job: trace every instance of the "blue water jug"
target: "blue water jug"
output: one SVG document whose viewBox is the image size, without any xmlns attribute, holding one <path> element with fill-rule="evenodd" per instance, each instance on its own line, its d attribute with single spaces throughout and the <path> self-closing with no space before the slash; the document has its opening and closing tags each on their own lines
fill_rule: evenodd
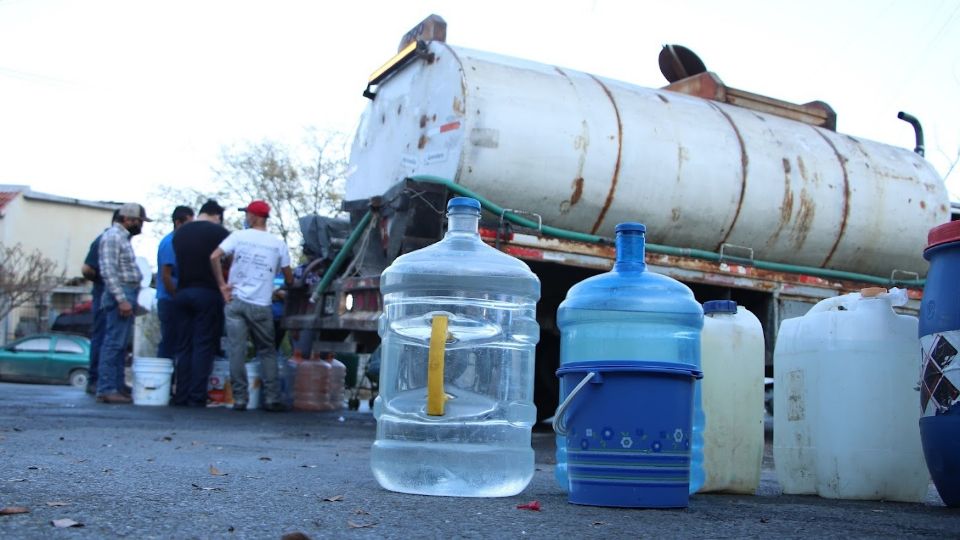
<svg viewBox="0 0 960 540">
<path fill-rule="evenodd" d="M 949 507 L 960 508 L 960 396 L 960 309 L 960 242 L 960 221 L 954 221 L 934 227 L 928 234 L 928 244 L 923 256 L 930 261 L 919 317 L 919 334 L 922 358 L 921 362 L 920 403 L 923 416 L 919 421 L 922 444 L 928 469 L 943 502 Z"/>
<path fill-rule="evenodd" d="M 382 341 L 379 392 L 373 406 L 378 431 L 371 453 L 371 469 L 382 488 L 414 494 L 484 497 L 515 495 L 524 489 L 534 474 L 534 453 L 531 447 L 531 429 L 537 415 L 533 402 L 534 354 L 540 331 L 535 317 L 540 291 L 539 281 L 526 264 L 485 244 L 479 235 L 480 204 L 474 199 L 457 197 L 448 202 L 448 229 L 441 242 L 399 257 L 382 273 L 380 285 L 384 303 L 379 330 Z"/>
<path fill-rule="evenodd" d="M 700 336 L 703 323 L 703 310 L 688 287 L 669 277 L 647 271 L 644 259 L 645 247 L 645 225 L 638 223 L 621 223 L 616 228 L 616 260 L 612 271 L 585 279 L 570 289 L 565 300 L 559 307 L 557 319 L 561 334 L 560 365 L 585 362 L 634 361 L 700 366 Z M 691 452 L 689 493 L 695 493 L 704 482 L 703 464 L 703 429 L 705 420 L 701 404 L 700 385 L 697 381 L 694 392 L 694 413 Z M 557 435 L 556 480 L 561 489 L 569 491 L 568 463 L 565 437 Z"/>
</svg>

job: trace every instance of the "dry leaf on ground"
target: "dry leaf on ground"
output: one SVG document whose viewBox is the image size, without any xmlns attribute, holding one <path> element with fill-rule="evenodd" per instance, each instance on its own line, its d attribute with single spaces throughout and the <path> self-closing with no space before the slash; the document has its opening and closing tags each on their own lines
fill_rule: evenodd
<svg viewBox="0 0 960 540">
<path fill-rule="evenodd" d="M 360 508 L 358 508 L 354 510 L 353 513 L 357 515 L 370 515 L 370 513 Z"/>
<path fill-rule="evenodd" d="M 280 540 L 311 540 L 309 536 L 303 533 L 298 531 L 298 532 L 287 533 L 282 536 Z"/>
<path fill-rule="evenodd" d="M 352 522 L 354 521 L 348 521 L 348 526 L 351 528 L 371 528 L 377 525 L 375 522 L 363 524 Z"/>
<path fill-rule="evenodd" d="M 11 515 L 28 513 L 31 511 L 25 507 L 20 507 L 12 506 L 8 507 L 0 508 L 0 515 Z"/>
<path fill-rule="evenodd" d="M 228 473 L 223 473 L 219 470 L 213 465 L 209 465 L 209 471 L 211 475 L 216 476 L 224 476 Z"/>
<path fill-rule="evenodd" d="M 259 460 L 264 461 L 272 461 L 272 458 L 271 458 L 267 456 L 263 456 L 259 457 Z"/>
<path fill-rule="evenodd" d="M 69 518 L 64 518 L 60 519 L 52 520 L 51 523 L 54 527 L 59 528 L 84 527 L 84 524 Z"/>
<path fill-rule="evenodd" d="M 324 501 L 329 502 L 336 502 L 341 501 L 344 499 L 344 495 L 337 495 L 335 496 L 334 496 L 323 498 Z"/>
<path fill-rule="evenodd" d="M 62 507 L 71 504 L 70 502 L 64 501 L 49 501 L 51 502 L 46 502 L 45 504 L 50 507 Z"/>
<path fill-rule="evenodd" d="M 516 506 L 517 509 L 521 509 L 525 510 L 536 511 L 538 512 L 542 510 L 539 501 L 535 500 L 525 504 L 520 504 Z"/>
<path fill-rule="evenodd" d="M 223 491 L 223 488 L 219 487 L 203 487 L 196 484 L 191 484 L 194 488 L 199 490 L 206 491 Z"/>
</svg>

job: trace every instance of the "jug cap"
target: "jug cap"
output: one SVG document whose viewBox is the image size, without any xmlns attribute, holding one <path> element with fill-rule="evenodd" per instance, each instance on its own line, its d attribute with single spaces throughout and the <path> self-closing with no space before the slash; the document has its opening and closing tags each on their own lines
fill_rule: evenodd
<svg viewBox="0 0 960 540">
<path fill-rule="evenodd" d="M 861 298 L 870 298 L 879 296 L 888 293 L 887 289 L 882 287 L 868 287 L 860 290 Z"/>
<path fill-rule="evenodd" d="M 717 313 L 723 313 L 736 314 L 738 306 L 735 300 L 712 300 L 704 303 L 703 306 L 704 314 Z"/>
<path fill-rule="evenodd" d="M 960 240 L 960 221 L 953 221 L 936 226 L 928 232 L 928 244 L 926 250 L 942 244 L 953 242 Z"/>
<path fill-rule="evenodd" d="M 466 197 L 455 197 L 450 199 L 447 205 L 447 210 L 450 211 L 456 208 L 471 208 L 476 210 L 480 210 L 481 206 L 477 199 Z"/>
<path fill-rule="evenodd" d="M 615 229 L 616 233 L 645 233 L 646 229 L 645 225 L 640 223 L 634 222 L 624 222 L 617 225 Z"/>
</svg>

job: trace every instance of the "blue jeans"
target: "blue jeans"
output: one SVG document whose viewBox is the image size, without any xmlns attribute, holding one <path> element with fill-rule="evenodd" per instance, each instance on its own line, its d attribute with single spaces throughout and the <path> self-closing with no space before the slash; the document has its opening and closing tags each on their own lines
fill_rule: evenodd
<svg viewBox="0 0 960 540">
<path fill-rule="evenodd" d="M 173 302 L 173 298 L 163 298 L 157 300 L 157 312 L 160 325 L 160 340 L 157 351 L 157 357 L 162 358 L 175 359 L 178 344 L 177 335 L 177 326 Z"/>
<path fill-rule="evenodd" d="M 235 402 L 247 404 L 248 400 L 248 381 L 246 369 L 246 357 L 248 345 L 248 336 L 252 339 L 257 356 L 260 360 L 265 404 L 275 404 L 281 401 L 276 349 L 275 350 L 273 318 L 270 306 L 260 306 L 234 298 L 225 308 L 225 327 L 228 340 L 227 351 L 230 365 L 231 385 Z"/>
<path fill-rule="evenodd" d="M 105 318 L 102 309 L 102 298 L 104 287 L 101 285 L 94 285 L 92 292 L 92 300 L 93 324 L 91 333 L 90 350 L 88 373 L 88 388 L 96 389 L 98 381 L 99 367 L 99 361 L 105 330 Z"/>
<path fill-rule="evenodd" d="M 219 344 L 223 313 L 223 299 L 218 289 L 198 288 L 179 289 L 173 300 L 175 319 L 177 323 L 177 332 L 176 375 L 177 385 L 173 400 L 173 405 L 205 405 L 207 400 L 207 386 L 214 358 L 219 349 Z"/>
<path fill-rule="evenodd" d="M 132 314 L 126 317 L 121 317 L 119 313 L 119 304 L 112 294 L 107 291 L 103 293 L 101 309 L 105 325 L 103 341 L 100 354 L 98 370 L 97 395 L 105 395 L 119 392 L 125 385 L 124 369 L 127 350 L 135 318 Z M 123 291 L 127 301 L 136 310 L 139 285 L 123 285 Z"/>
</svg>

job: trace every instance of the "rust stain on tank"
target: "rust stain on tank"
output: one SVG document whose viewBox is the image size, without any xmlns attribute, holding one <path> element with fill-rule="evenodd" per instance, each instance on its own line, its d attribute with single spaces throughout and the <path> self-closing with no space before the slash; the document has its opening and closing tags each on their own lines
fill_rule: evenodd
<svg viewBox="0 0 960 540">
<path fill-rule="evenodd" d="M 847 158 L 841 154 L 833 142 L 816 127 L 810 126 L 831 148 L 834 153 L 842 172 L 843 182 L 843 189 L 842 214 L 840 226 L 835 240 L 826 257 L 822 262 L 821 267 L 827 267 L 831 262 L 832 258 L 836 252 L 846 230 L 850 209 L 850 199 L 851 193 L 847 168 Z"/>
<path fill-rule="evenodd" d="M 674 207 L 671 211 L 671 220 L 674 222 L 679 222 L 681 217 L 681 209 L 678 207 Z"/>
<path fill-rule="evenodd" d="M 591 230 L 591 234 L 596 234 L 601 226 L 610 207 L 614 199 L 622 163 L 623 126 L 620 113 L 619 108 L 610 90 L 596 76 L 589 75 L 603 89 L 611 103 L 617 120 L 617 156 L 608 193 L 602 208 Z"/>
<path fill-rule="evenodd" d="M 465 109 L 464 102 L 458 97 L 460 96 L 455 96 L 453 100 L 452 108 L 454 112 L 460 115 L 465 115 Z"/>
<path fill-rule="evenodd" d="M 425 128 L 427 124 L 428 120 L 427 116 L 426 115 L 422 115 L 420 119 L 420 128 Z"/>
<path fill-rule="evenodd" d="M 919 203 L 920 207 L 925 210 L 927 205 L 925 201 L 921 200 Z"/>
<path fill-rule="evenodd" d="M 804 182 L 808 182 L 811 180 L 808 176 L 807 170 L 801 156 L 796 157 L 797 164 L 800 174 L 800 175 Z"/>
<path fill-rule="evenodd" d="M 426 135 L 421 135 L 418 142 L 418 149 L 424 149 L 428 141 L 428 139 Z"/>
<path fill-rule="evenodd" d="M 711 102 L 706 102 L 724 117 L 730 125 L 738 141 L 741 157 L 741 186 L 736 209 L 732 220 L 729 227 L 726 231 L 720 230 L 724 233 L 722 238 L 713 251 L 719 251 L 722 245 L 726 243 L 730 236 L 738 220 L 743 207 L 744 197 L 747 187 L 747 181 L 749 165 L 749 158 L 743 138 L 737 126 L 730 116 L 721 108 Z"/>
<path fill-rule="evenodd" d="M 793 241 L 793 247 L 797 250 L 802 249 L 813 222 L 816 211 L 816 204 L 812 197 L 810 197 L 806 189 L 802 189 L 800 197 L 800 206 L 797 217 L 796 227 L 792 233 Z"/>
<path fill-rule="evenodd" d="M 582 196 L 584 181 L 583 177 L 579 177 L 574 180 L 573 185 L 574 185 L 573 192 L 569 200 L 571 206 L 578 203 Z"/>
<path fill-rule="evenodd" d="M 784 194 L 780 209 L 780 217 L 777 230 L 773 238 L 777 238 L 782 230 L 790 221 L 793 213 L 794 195 L 791 186 L 791 181 L 790 176 L 792 169 L 789 159 L 783 158 L 782 162 L 784 171 Z"/>
</svg>

